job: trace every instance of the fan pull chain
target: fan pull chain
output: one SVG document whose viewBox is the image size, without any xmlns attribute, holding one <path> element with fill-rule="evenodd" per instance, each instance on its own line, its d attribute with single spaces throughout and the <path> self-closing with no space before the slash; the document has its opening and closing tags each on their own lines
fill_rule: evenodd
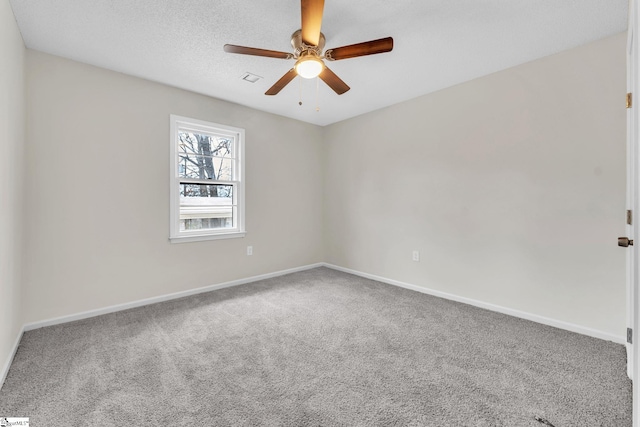
<svg viewBox="0 0 640 427">
<path fill-rule="evenodd" d="M 316 77 L 316 112 L 318 112 L 320 111 L 319 102 L 319 79 L 320 78 Z"/>
<path fill-rule="evenodd" d="M 299 84 L 299 105 L 302 106 L 302 79 L 300 78 L 298 78 Z"/>
</svg>

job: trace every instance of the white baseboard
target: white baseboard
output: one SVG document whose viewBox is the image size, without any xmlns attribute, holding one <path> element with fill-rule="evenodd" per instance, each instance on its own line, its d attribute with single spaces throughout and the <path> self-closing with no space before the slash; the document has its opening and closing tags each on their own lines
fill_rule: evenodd
<svg viewBox="0 0 640 427">
<path fill-rule="evenodd" d="M 245 278 L 214 285 L 153 297 L 135 301 L 82 312 L 76 314 L 58 317 L 46 320 L 25 324 L 23 330 L 28 331 L 40 328 L 84 319 L 115 312 L 180 298 L 225 288 L 267 279 L 323 266 L 323 262 L 279 271 Z"/>
<path fill-rule="evenodd" d="M 324 262 L 274 272 L 226 282 L 219 284 L 144 299 L 74 314 L 26 324 L 22 328 L 16 339 L 11 353 L 0 372 L 0 389 L 1 389 L 11 366 L 24 332 L 45 327 L 84 319 L 115 312 L 175 299 L 248 283 L 280 276 L 292 273 L 311 269 L 323 266 Z"/>
<path fill-rule="evenodd" d="M 280 276 L 323 266 L 340 271 L 442 298 L 459 302 L 547 325 L 589 336 L 625 345 L 626 337 L 616 335 L 570 323 L 496 305 L 398 281 L 350 269 L 327 263 L 317 263 L 227 282 L 195 289 L 168 294 L 83 312 L 36 322 L 25 324 L 17 337 L 11 354 L 0 372 L 0 389 L 4 382 L 24 332 L 40 328 L 84 319 L 110 313 L 212 291 Z"/>
<path fill-rule="evenodd" d="M 2 389 L 10 368 L 15 356 L 19 345 L 25 330 L 24 331 L 24 326 L 19 332 L 14 342 L 12 350 L 1 371 L 0 372 L 0 390 Z"/>
<path fill-rule="evenodd" d="M 581 334 L 621 344 L 626 344 L 626 337 L 614 335 L 609 333 L 570 323 L 546 317 L 484 302 L 444 292 L 410 284 L 350 269 L 327 263 L 322 263 L 325 267 L 381 282 L 442 298 L 459 302 L 508 315 Z"/>
</svg>

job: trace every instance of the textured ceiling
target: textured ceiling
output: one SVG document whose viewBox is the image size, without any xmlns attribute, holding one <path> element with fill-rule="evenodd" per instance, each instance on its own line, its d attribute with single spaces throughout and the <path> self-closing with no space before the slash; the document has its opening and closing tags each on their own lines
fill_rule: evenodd
<svg viewBox="0 0 640 427">
<path fill-rule="evenodd" d="M 333 62 L 328 64 L 352 89 L 339 97 L 322 82 L 297 78 L 276 96 L 265 96 L 264 92 L 293 66 L 293 61 L 223 53 L 225 43 L 290 52 L 290 36 L 300 25 L 300 1 L 295 0 L 10 0 L 26 47 L 208 95 L 265 111 L 320 125 L 339 121 L 624 31 L 627 25 L 627 0 L 407 0 L 393 1 L 371 0 L 326 0 L 322 30 L 326 37 L 326 47 L 331 48 L 390 36 L 394 37 L 394 51 L 387 53 Z M 246 71 L 264 77 L 255 83 L 250 83 L 240 78 Z M 303 106 L 297 105 L 302 94 Z"/>
</svg>

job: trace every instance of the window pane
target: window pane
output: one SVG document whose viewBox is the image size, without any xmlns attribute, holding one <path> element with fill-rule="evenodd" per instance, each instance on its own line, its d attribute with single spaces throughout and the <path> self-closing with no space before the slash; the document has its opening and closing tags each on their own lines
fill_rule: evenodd
<svg viewBox="0 0 640 427">
<path fill-rule="evenodd" d="M 188 178 L 203 179 L 224 180 L 228 181 L 233 180 L 233 160 L 216 157 L 208 157 L 197 155 L 191 155 L 184 153 L 180 153 L 178 160 L 178 176 Z"/>
<path fill-rule="evenodd" d="M 179 138 L 178 151 L 181 154 L 212 156 L 232 158 L 234 149 L 234 142 L 233 138 L 219 136 L 215 136 L 183 131 L 178 131 Z"/>
<path fill-rule="evenodd" d="M 207 229 L 215 229 L 234 228 L 233 186 L 229 185 L 182 184 L 180 184 L 180 231 L 198 230 Z"/>
</svg>

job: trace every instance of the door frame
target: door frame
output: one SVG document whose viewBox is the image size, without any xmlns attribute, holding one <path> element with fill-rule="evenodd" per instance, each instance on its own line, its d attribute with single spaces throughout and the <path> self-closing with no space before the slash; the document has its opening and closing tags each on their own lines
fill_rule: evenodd
<svg viewBox="0 0 640 427">
<path fill-rule="evenodd" d="M 637 143 L 634 139 L 636 131 L 636 122 L 634 118 L 634 109 L 627 106 L 626 173 L 627 178 L 626 201 L 627 212 L 631 211 L 632 221 L 627 217 L 624 234 L 633 240 L 636 218 L 638 211 L 635 206 L 637 179 L 636 173 L 637 169 L 636 149 Z M 636 20 L 633 12 L 635 7 L 636 0 L 630 0 L 629 4 L 626 58 L 627 68 L 627 93 L 635 93 L 635 80 L 637 72 L 635 37 L 637 33 L 635 29 Z M 634 307 L 635 299 L 635 246 L 629 246 L 626 250 L 626 265 L 627 327 L 634 331 L 634 320 L 637 312 Z M 626 346 L 627 354 L 627 375 L 631 379 L 635 378 L 633 368 L 635 364 L 634 345 L 627 340 Z"/>
<path fill-rule="evenodd" d="M 638 124 L 640 123 L 637 104 L 640 99 L 640 93 L 635 92 L 639 88 L 638 81 L 638 72 L 640 65 L 640 57 L 638 47 L 638 41 L 640 17 L 638 4 L 638 0 L 629 0 L 629 17 L 627 51 L 627 78 L 628 92 L 633 94 L 632 108 L 627 108 L 627 204 L 627 208 L 632 210 L 632 223 L 636 223 L 640 218 L 640 183 L 638 179 L 638 170 L 640 170 L 640 153 L 638 135 Z M 627 345 L 628 357 L 628 371 L 633 382 L 633 399 L 632 406 L 634 427 L 640 427 L 640 363 L 640 325 L 638 313 L 640 313 L 640 295 L 638 283 L 638 258 L 634 246 L 630 246 L 627 256 L 627 308 L 627 313 L 628 324 L 633 330 L 632 345 Z M 640 244 L 638 233 L 639 228 L 632 225 L 627 225 L 627 236 Z"/>
</svg>

